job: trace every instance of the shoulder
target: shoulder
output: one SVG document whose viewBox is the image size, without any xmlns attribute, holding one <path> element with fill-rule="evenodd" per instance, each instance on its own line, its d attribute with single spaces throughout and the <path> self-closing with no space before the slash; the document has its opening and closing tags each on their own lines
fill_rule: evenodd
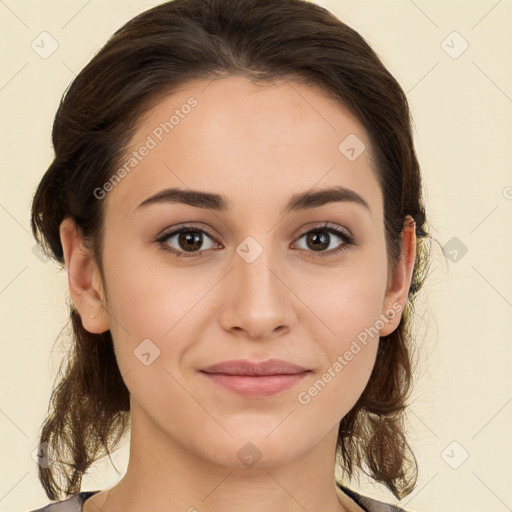
<svg viewBox="0 0 512 512">
<path fill-rule="evenodd" d="M 362 495 L 348 488 L 337 483 L 338 487 L 346 494 L 352 499 L 360 506 L 368 512 L 408 512 L 400 507 L 376 500 Z"/>
<path fill-rule="evenodd" d="M 50 503 L 44 507 L 30 512 L 81 512 L 84 501 L 91 496 L 100 491 L 84 491 L 72 495 L 67 498 L 63 500 Z"/>
</svg>

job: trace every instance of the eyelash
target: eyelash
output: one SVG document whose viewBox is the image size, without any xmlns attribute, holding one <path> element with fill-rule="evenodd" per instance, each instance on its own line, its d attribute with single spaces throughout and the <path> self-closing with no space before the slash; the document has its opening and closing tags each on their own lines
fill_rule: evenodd
<svg viewBox="0 0 512 512">
<path fill-rule="evenodd" d="M 319 258 L 333 256 L 338 254 L 348 249 L 355 244 L 353 237 L 349 233 L 330 223 L 326 223 L 321 226 L 315 227 L 303 233 L 299 236 L 299 240 L 306 235 L 317 232 L 327 232 L 336 235 L 345 242 L 337 248 L 326 252 L 318 252 L 305 250 L 308 255 L 314 258 Z M 202 257 L 207 250 L 202 250 L 194 252 L 179 251 L 169 247 L 169 245 L 164 243 L 170 238 L 175 235 L 183 232 L 194 231 L 203 233 L 213 240 L 213 236 L 203 229 L 190 225 L 182 225 L 170 231 L 164 233 L 155 240 L 162 245 L 164 250 L 174 254 L 175 257 Z"/>
</svg>

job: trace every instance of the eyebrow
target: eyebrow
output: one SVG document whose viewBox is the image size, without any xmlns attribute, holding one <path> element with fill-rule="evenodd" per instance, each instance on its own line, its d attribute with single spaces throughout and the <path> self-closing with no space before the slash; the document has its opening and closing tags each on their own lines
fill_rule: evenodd
<svg viewBox="0 0 512 512">
<path fill-rule="evenodd" d="M 228 211 L 232 209 L 232 203 L 224 196 L 217 194 L 188 189 L 170 188 L 161 191 L 149 197 L 140 203 L 136 209 L 143 208 L 151 205 L 171 203 L 185 204 L 194 207 L 222 212 Z M 309 191 L 293 195 L 281 212 L 281 215 L 293 212 L 319 207 L 328 204 L 338 202 L 348 202 L 360 205 L 371 212 L 370 206 L 366 200 L 354 191 L 342 186 L 332 187 L 311 192 Z"/>
</svg>

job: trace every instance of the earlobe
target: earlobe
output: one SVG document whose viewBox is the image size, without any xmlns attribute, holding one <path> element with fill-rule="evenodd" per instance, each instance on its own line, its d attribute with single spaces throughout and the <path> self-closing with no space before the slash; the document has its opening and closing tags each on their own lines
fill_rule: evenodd
<svg viewBox="0 0 512 512">
<path fill-rule="evenodd" d="M 381 337 L 391 334 L 398 326 L 407 300 L 416 258 L 416 225 L 412 216 L 407 215 L 404 220 L 403 230 L 401 234 L 402 252 L 399 263 L 391 280 L 385 297 L 383 314 L 389 319 L 380 331 Z"/>
<path fill-rule="evenodd" d="M 109 329 L 108 316 L 101 277 L 97 264 L 90 249 L 85 246 L 76 224 L 72 218 L 66 217 L 60 225 L 60 237 L 63 250 L 65 263 L 68 274 L 68 285 L 71 298 L 81 317 L 83 326 L 86 330 L 92 333 L 102 333 Z"/>
</svg>

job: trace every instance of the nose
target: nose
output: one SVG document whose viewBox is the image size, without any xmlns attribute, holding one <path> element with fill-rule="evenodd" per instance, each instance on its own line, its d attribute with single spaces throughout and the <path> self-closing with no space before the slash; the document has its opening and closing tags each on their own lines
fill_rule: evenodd
<svg viewBox="0 0 512 512">
<path fill-rule="evenodd" d="M 233 259 L 233 267 L 226 277 L 224 306 L 221 312 L 221 322 L 223 328 L 234 333 L 242 334 L 252 339 L 268 339 L 269 337 L 281 335 L 289 331 L 295 323 L 297 317 L 295 308 L 298 301 L 287 281 L 287 275 L 282 264 L 278 264 L 276 258 L 272 256 L 270 250 L 264 249 L 255 260 L 245 259 L 236 253 Z"/>
</svg>

